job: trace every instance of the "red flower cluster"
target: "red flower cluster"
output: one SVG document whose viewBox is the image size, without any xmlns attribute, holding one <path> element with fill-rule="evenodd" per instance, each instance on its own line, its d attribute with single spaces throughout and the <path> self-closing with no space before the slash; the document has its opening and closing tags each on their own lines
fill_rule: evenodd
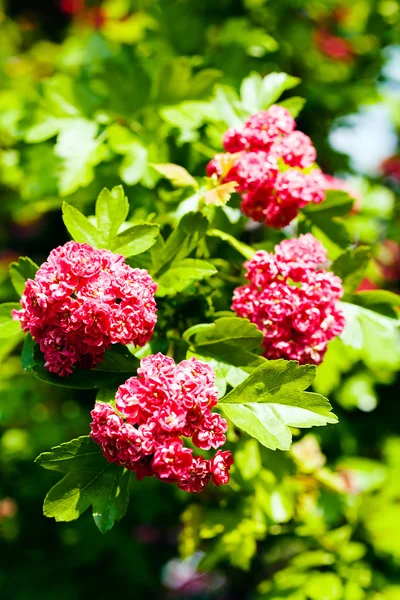
<svg viewBox="0 0 400 600">
<path fill-rule="evenodd" d="M 177 483 L 180 489 L 190 492 L 201 492 L 211 480 L 216 486 L 227 483 L 230 478 L 228 472 L 233 461 L 230 451 L 218 451 L 213 459 L 207 460 L 200 456 L 193 456 L 192 450 L 183 445 L 182 437 L 190 438 L 195 446 L 204 450 L 220 448 L 226 441 L 227 422 L 217 413 L 212 413 L 211 409 L 217 404 L 218 392 L 214 384 L 215 375 L 211 367 L 193 357 L 176 365 L 173 359 L 160 353 L 143 358 L 138 373 L 139 377 L 132 377 L 119 387 L 116 396 L 116 407 L 120 414 L 109 404 L 97 403 L 92 413 L 91 438 L 101 446 L 102 452 L 109 462 L 114 462 L 135 472 L 138 480 L 146 476 L 155 476 L 168 483 Z"/>
<path fill-rule="evenodd" d="M 63 377 L 70 375 L 74 367 L 93 368 L 103 359 L 104 352 L 114 343 L 143 345 L 151 338 L 156 322 L 156 307 L 154 296 L 156 285 L 146 270 L 134 269 L 125 263 L 124 257 L 106 250 L 95 250 L 91 246 L 71 241 L 53 250 L 37 272 L 34 280 L 28 280 L 21 301 L 22 309 L 13 312 L 13 319 L 21 321 L 23 330 L 31 333 L 44 355 L 46 369 Z"/>
<path fill-rule="evenodd" d="M 316 152 L 309 137 L 299 131 L 294 131 L 296 124 L 288 111 L 283 107 L 274 104 L 268 110 L 259 112 L 249 117 L 241 129 L 230 129 L 224 134 L 223 145 L 228 154 L 219 154 L 207 165 L 207 175 L 218 179 L 223 183 L 233 181 L 237 183 L 236 191 L 242 196 L 241 210 L 248 216 L 257 221 L 263 221 L 270 227 L 281 228 L 289 224 L 297 215 L 299 209 L 310 203 L 321 203 L 325 197 L 323 175 L 319 169 L 308 170 L 316 160 Z M 279 171 L 279 163 L 283 166 L 283 170 Z"/>
<path fill-rule="evenodd" d="M 339 277 L 324 269 L 327 259 L 327 253 L 322 244 L 309 233 L 296 239 L 286 240 L 275 246 L 275 254 L 260 250 L 245 265 L 247 270 L 246 274 L 249 284 L 235 289 L 232 307 L 239 316 L 246 318 L 255 323 L 264 335 L 265 356 L 270 359 L 284 358 L 297 361 L 302 364 L 309 363 L 320 364 L 327 349 L 327 342 L 341 333 L 345 324 L 344 316 L 336 303 L 343 294 L 342 282 Z"/>
</svg>

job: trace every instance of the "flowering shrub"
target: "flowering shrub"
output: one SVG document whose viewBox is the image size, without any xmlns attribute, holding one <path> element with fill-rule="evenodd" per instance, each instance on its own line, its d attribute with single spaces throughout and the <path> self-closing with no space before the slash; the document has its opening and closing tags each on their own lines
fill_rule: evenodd
<svg viewBox="0 0 400 600">
<path fill-rule="evenodd" d="M 47 260 L 36 273 L 34 280 L 28 280 L 21 298 L 22 309 L 13 312 L 13 317 L 21 322 L 23 330 L 30 333 L 44 354 L 46 369 L 63 377 L 70 375 L 74 368 L 94 368 L 103 358 L 105 351 L 116 343 L 142 346 L 151 338 L 156 322 L 156 306 L 153 295 L 157 287 L 146 270 L 133 269 L 125 263 L 124 257 L 106 250 L 95 250 L 87 244 L 70 242 L 52 251 Z"/>
<path fill-rule="evenodd" d="M 231 154 L 219 154 L 207 165 L 207 176 L 219 179 L 222 183 L 236 182 L 236 191 L 242 195 L 241 210 L 248 216 L 257 221 L 264 221 L 267 226 L 281 228 L 289 224 L 297 215 L 299 210 L 309 204 L 322 202 L 325 197 L 325 180 L 320 170 L 316 168 L 309 170 L 316 158 L 316 152 L 309 137 L 299 131 L 294 131 L 296 125 L 288 110 L 281 106 L 275 105 L 267 110 L 251 115 L 245 122 L 243 127 L 230 129 L 224 134 L 223 141 L 224 148 Z"/>
<path fill-rule="evenodd" d="M 292 360 L 297 360 L 300 364 L 309 363 L 319 364 L 323 358 L 329 341 L 342 332 L 345 324 L 344 316 L 337 303 L 343 294 L 342 282 L 339 277 L 324 269 L 327 259 L 327 253 L 322 244 L 309 233 L 296 239 L 286 240 L 275 247 L 275 255 L 261 250 L 257 252 L 252 259 L 244 264 L 247 270 L 246 274 L 249 284 L 235 289 L 232 307 L 239 316 L 250 319 L 262 331 L 264 338 L 263 343 L 266 358 L 274 359 L 283 357 Z"/>
<path fill-rule="evenodd" d="M 217 413 L 211 413 L 211 409 L 217 404 L 218 391 L 214 384 L 215 374 L 209 365 L 193 357 L 176 365 L 173 359 L 160 353 L 142 359 L 138 373 L 139 377 L 132 377 L 119 387 L 116 396 L 116 405 L 121 417 L 110 404 L 98 403 L 92 412 L 91 438 L 99 444 L 106 459 L 135 472 L 137 479 L 154 475 L 167 483 L 177 483 L 180 489 L 189 492 L 201 492 L 211 480 L 216 486 L 229 482 L 228 472 L 233 460 L 230 451 L 218 451 L 213 459 L 207 460 L 200 456 L 194 456 L 191 449 L 183 446 L 182 437 L 191 438 L 194 445 L 204 450 L 217 449 L 226 442 L 227 422 Z"/>
</svg>

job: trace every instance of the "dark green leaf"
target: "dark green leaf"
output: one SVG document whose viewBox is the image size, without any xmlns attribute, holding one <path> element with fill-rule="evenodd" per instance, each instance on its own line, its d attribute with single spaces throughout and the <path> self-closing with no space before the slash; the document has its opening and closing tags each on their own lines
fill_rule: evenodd
<svg viewBox="0 0 400 600">
<path fill-rule="evenodd" d="M 99 446 L 94 443 L 88 435 L 70 441 L 54 448 L 49 452 L 43 453 L 36 459 L 37 463 L 47 469 L 63 472 L 67 475 L 51 489 L 45 498 L 44 507 L 44 515 L 48 517 L 54 517 L 56 521 L 68 522 L 76 519 L 92 505 L 94 522 L 102 533 L 111 529 L 114 524 L 115 520 L 120 520 L 125 514 L 129 500 L 129 472 L 114 464 L 108 463 L 102 455 Z"/>
<path fill-rule="evenodd" d="M 195 249 L 200 239 L 204 237 L 207 229 L 208 223 L 207 219 L 200 213 L 190 212 L 183 216 L 176 229 L 174 230 L 165 243 L 162 255 L 158 257 L 158 261 L 155 265 L 157 273 L 164 269 L 168 264 L 172 265 L 185 258 Z"/>
<path fill-rule="evenodd" d="M 9 267 L 10 277 L 13 285 L 16 291 L 21 296 L 25 288 L 26 280 L 29 279 L 34 279 L 36 273 L 39 268 L 29 257 L 20 257 L 18 262 L 12 262 Z"/>
<path fill-rule="evenodd" d="M 206 261 L 197 259 L 185 259 L 173 263 L 171 267 L 160 276 L 157 280 L 158 285 L 157 294 L 159 296 L 173 295 L 184 290 L 194 281 L 209 277 L 217 273 L 217 269 L 210 263 Z"/>
<path fill-rule="evenodd" d="M 103 371 L 117 373 L 134 373 L 139 366 L 139 362 L 129 351 L 126 347 L 120 345 L 116 345 L 106 351 L 103 361 L 96 367 L 95 371 Z"/>
<path fill-rule="evenodd" d="M 332 271 L 342 279 L 344 291 L 346 293 L 351 293 L 358 287 L 365 275 L 371 255 L 371 251 L 369 247 L 363 246 L 359 246 L 359 247 L 348 249 L 336 259 L 332 265 Z"/>
<path fill-rule="evenodd" d="M 22 365 L 25 371 L 30 371 L 35 364 L 34 351 L 35 346 L 35 342 L 29 332 L 25 337 L 21 355 L 21 359 Z"/>
<path fill-rule="evenodd" d="M 354 200 L 348 193 L 342 191 L 328 190 L 326 194 L 326 200 L 319 204 L 311 204 L 303 209 L 304 213 L 314 226 L 321 230 L 330 239 L 341 248 L 346 248 L 350 243 L 350 236 L 344 223 L 336 219 L 347 214 L 353 206 Z"/>
</svg>

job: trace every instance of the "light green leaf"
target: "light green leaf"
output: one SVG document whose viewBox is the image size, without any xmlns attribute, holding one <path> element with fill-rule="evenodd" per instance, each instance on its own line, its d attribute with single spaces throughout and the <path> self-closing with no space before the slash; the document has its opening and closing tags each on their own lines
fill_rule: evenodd
<svg viewBox="0 0 400 600">
<path fill-rule="evenodd" d="M 75 520 L 92 505 L 93 517 L 97 526 L 102 533 L 111 529 L 114 524 L 115 520 L 120 520 L 126 512 L 129 500 L 129 472 L 114 464 L 107 463 L 106 459 L 102 456 L 99 446 L 94 443 L 88 435 L 70 441 L 54 448 L 49 452 L 41 454 L 35 462 L 47 469 L 63 472 L 67 475 L 51 489 L 45 498 L 44 507 L 44 515 L 48 517 L 54 517 L 56 521 L 67 522 Z"/>
<path fill-rule="evenodd" d="M 240 102 L 236 92 L 231 88 L 225 85 L 216 85 L 216 94 L 214 104 L 219 116 L 220 120 L 227 124 L 230 127 L 240 127 L 242 124 L 242 119 L 239 113 Z"/>
<path fill-rule="evenodd" d="M 170 163 L 161 164 L 155 163 L 151 163 L 151 166 L 164 177 L 171 181 L 172 184 L 176 187 L 189 187 L 198 188 L 198 185 L 195 179 L 190 175 L 186 169 L 178 165 Z"/>
<path fill-rule="evenodd" d="M 300 79 L 297 78 L 284 73 L 273 72 L 263 78 L 260 93 L 260 109 L 266 109 L 276 101 L 280 97 L 283 92 L 296 86 L 300 83 Z"/>
<path fill-rule="evenodd" d="M 346 293 L 351 293 L 356 289 L 363 279 L 371 257 L 371 249 L 366 246 L 360 246 L 355 248 L 351 248 L 347 250 L 336 259 L 332 265 L 332 271 L 342 279 L 344 291 Z"/>
<path fill-rule="evenodd" d="M 217 270 L 212 264 L 206 261 L 197 259 L 185 259 L 173 263 L 170 268 L 161 275 L 157 280 L 158 285 L 157 294 L 159 296 L 173 295 L 182 291 L 188 287 L 193 281 L 200 280 L 216 274 Z"/>
<path fill-rule="evenodd" d="M 64 202 L 62 206 L 63 220 L 68 231 L 74 240 L 81 243 L 87 243 L 93 247 L 98 249 L 104 247 L 102 234 L 78 209 Z"/>
<path fill-rule="evenodd" d="M 344 313 L 346 320 L 346 324 L 340 338 L 345 345 L 361 350 L 364 361 L 372 368 L 389 368 L 394 370 L 400 366 L 400 336 L 399 329 L 400 323 L 398 319 L 385 316 L 374 311 L 357 305 L 341 301 L 340 306 Z"/>
<path fill-rule="evenodd" d="M 306 103 L 306 98 L 295 96 L 283 101 L 278 103 L 279 105 L 287 109 L 291 115 L 295 119 L 299 114 L 303 108 Z"/>
<path fill-rule="evenodd" d="M 134 185 L 140 181 L 144 175 L 147 167 L 148 153 L 147 149 L 141 143 L 136 143 L 132 145 L 130 153 L 125 155 L 119 170 L 122 180 L 128 185 Z"/>
<path fill-rule="evenodd" d="M 111 191 L 105 188 L 101 191 L 97 199 L 95 208 L 97 223 L 97 227 L 103 238 L 107 243 L 107 249 L 110 242 L 117 234 L 120 227 L 126 220 L 129 210 L 129 204 L 124 192 L 122 185 L 113 187 Z"/>
<path fill-rule="evenodd" d="M 156 224 L 143 222 L 145 223 L 138 223 L 121 232 L 118 236 L 114 237 L 110 245 L 110 249 L 114 252 L 124 255 L 126 257 L 134 256 L 142 253 L 151 248 L 156 243 L 159 232 L 159 226 Z"/>
<path fill-rule="evenodd" d="M 89 185 L 94 177 L 94 166 L 102 160 L 102 155 L 99 151 L 101 145 L 104 138 L 96 138 L 98 130 L 98 125 L 94 122 L 79 118 L 80 119 L 71 119 L 67 127 L 63 128 L 60 133 L 54 149 L 55 154 L 62 160 L 62 166 L 59 175 L 59 191 L 61 196 L 65 196 L 73 193 L 80 187 Z"/>
<path fill-rule="evenodd" d="M 9 269 L 10 277 L 13 285 L 17 293 L 20 295 L 23 293 L 27 279 L 34 279 L 36 273 L 39 268 L 29 257 L 20 257 L 18 262 L 11 262 Z"/>
<path fill-rule="evenodd" d="M 326 398 L 321 395 L 304 391 L 313 381 L 315 374 L 315 366 L 311 365 L 300 366 L 294 361 L 277 360 L 266 362 L 254 370 L 246 380 L 235 388 L 220 401 L 219 405 L 227 417 L 232 420 L 235 425 L 248 433 L 268 448 L 275 449 L 288 450 L 291 443 L 291 433 L 289 427 L 308 428 L 312 426 L 319 426 L 337 422 L 337 418 L 331 411 L 331 406 Z"/>
<path fill-rule="evenodd" d="M 12 311 L 21 309 L 21 305 L 18 303 L 14 303 L 10 302 L 6 303 L 0 304 L 0 338 L 8 338 L 17 334 L 21 331 L 21 325 L 19 321 L 14 321 L 12 318 Z"/>
</svg>

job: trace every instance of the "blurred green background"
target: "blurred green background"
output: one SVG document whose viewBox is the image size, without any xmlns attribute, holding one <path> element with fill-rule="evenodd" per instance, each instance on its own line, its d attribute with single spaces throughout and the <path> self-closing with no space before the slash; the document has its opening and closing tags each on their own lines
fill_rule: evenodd
<svg viewBox="0 0 400 600">
<path fill-rule="evenodd" d="M 398 197 L 400 185 L 399 125 L 400 121 L 400 3 L 395 0 L 201 0 L 107 0 L 50 0 L 0 2 L 0 300 L 16 300 L 8 276 L 8 264 L 22 253 L 41 263 L 52 248 L 67 239 L 59 211 L 63 199 L 85 211 L 102 188 L 122 183 L 137 215 L 155 211 L 168 223 L 181 200 L 180 192 L 161 186 L 147 162 L 175 162 L 199 176 L 220 146 L 224 128 L 215 110 L 245 91 L 242 81 L 252 73 L 284 72 L 302 79 L 294 93 L 306 101 L 297 125 L 312 138 L 323 171 L 346 180 L 359 197 L 358 210 L 348 217 L 348 226 L 356 240 L 373 245 L 374 259 L 362 288 L 400 291 L 400 227 Z M 256 480 L 261 460 L 258 447 L 247 439 L 238 446 L 236 480 L 245 494 L 212 495 L 202 502 L 151 480 L 133 484 L 131 505 L 124 520 L 103 536 L 96 530 L 88 513 L 75 523 L 58 524 L 42 516 L 42 500 L 57 477 L 33 464 L 38 453 L 87 431 L 95 394 L 47 386 L 23 372 L 17 352 L 20 339 L 0 339 L 0 598 L 7 600 L 56 600 L 119 596 L 148 599 L 179 598 L 250 600 L 379 600 L 400 598 L 400 359 L 397 332 L 381 332 L 377 324 L 365 324 L 366 349 L 357 351 L 333 342 L 316 378 L 316 390 L 329 396 L 341 423 L 303 437 L 288 454 L 263 450 L 263 462 L 271 466 Z M 202 557 L 206 573 L 195 570 Z"/>
</svg>

